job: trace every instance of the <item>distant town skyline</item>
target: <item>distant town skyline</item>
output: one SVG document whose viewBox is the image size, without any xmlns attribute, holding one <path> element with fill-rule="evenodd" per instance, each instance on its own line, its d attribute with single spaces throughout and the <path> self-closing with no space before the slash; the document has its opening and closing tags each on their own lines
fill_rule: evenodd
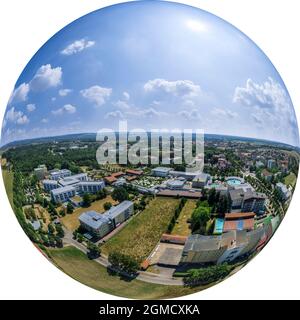
<svg viewBox="0 0 300 320">
<path fill-rule="evenodd" d="M 153 128 L 168 129 L 203 129 L 205 134 L 220 134 L 269 140 L 299 146 L 299 133 L 294 109 L 285 85 L 273 65 L 259 48 L 241 32 L 215 16 L 195 8 L 179 4 L 157 1 L 139 1 L 108 7 L 94 12 L 75 21 L 59 32 L 42 47 L 27 65 L 17 82 L 7 107 L 2 126 L 1 145 L 17 140 L 62 135 L 72 133 L 95 132 L 103 128 L 117 129 L 119 120 L 128 120 L 129 129 L 138 128 L 149 130 Z"/>
</svg>

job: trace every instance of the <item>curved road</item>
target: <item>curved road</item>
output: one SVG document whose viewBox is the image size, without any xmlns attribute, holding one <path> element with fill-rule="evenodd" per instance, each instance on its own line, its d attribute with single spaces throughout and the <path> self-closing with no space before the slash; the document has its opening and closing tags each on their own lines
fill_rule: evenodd
<svg viewBox="0 0 300 320">
<path fill-rule="evenodd" d="M 165 285 L 182 285 L 184 284 L 182 279 L 180 278 L 173 278 L 164 276 L 164 275 L 147 272 L 143 271 L 139 271 L 138 275 L 135 279 L 146 282 L 151 283 Z M 88 251 L 86 247 L 82 244 L 76 241 L 73 237 L 72 233 L 64 228 L 65 235 L 63 240 L 64 244 L 71 245 L 75 247 L 86 254 L 87 254 Z M 102 255 L 98 258 L 93 260 L 96 262 L 107 268 L 111 265 L 108 261 L 107 257 L 106 257 Z"/>
</svg>

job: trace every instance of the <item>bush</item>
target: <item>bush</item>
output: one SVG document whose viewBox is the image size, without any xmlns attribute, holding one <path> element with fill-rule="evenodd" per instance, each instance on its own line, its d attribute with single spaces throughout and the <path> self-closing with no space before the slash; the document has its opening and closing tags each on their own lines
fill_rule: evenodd
<svg viewBox="0 0 300 320">
<path fill-rule="evenodd" d="M 109 254 L 108 260 L 110 264 L 111 264 L 113 268 L 121 272 L 125 272 L 129 274 L 136 274 L 139 268 L 140 267 L 138 262 L 132 257 L 118 252 L 113 252 Z"/>
<path fill-rule="evenodd" d="M 206 285 L 211 283 L 217 281 L 224 279 L 232 271 L 232 267 L 227 264 L 223 264 L 219 265 L 211 266 L 199 269 L 192 269 L 187 272 L 187 276 L 184 277 L 184 284 L 188 286 L 191 286 Z"/>
</svg>

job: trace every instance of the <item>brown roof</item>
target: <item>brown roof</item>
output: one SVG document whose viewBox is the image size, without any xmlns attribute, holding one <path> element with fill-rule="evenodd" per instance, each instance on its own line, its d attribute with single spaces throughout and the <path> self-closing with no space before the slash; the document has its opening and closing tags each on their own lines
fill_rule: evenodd
<svg viewBox="0 0 300 320">
<path fill-rule="evenodd" d="M 242 219 L 253 218 L 255 217 L 255 213 L 253 212 L 241 212 L 237 213 L 226 213 L 225 216 L 225 220 L 231 220 Z"/>
<path fill-rule="evenodd" d="M 164 241 L 168 241 L 173 242 L 171 241 L 180 242 L 186 243 L 184 242 L 187 240 L 187 236 L 173 235 L 167 234 L 163 234 L 161 238 L 162 243 Z"/>
<path fill-rule="evenodd" d="M 126 173 L 132 175 L 138 175 L 138 176 L 143 174 L 143 171 L 139 170 L 133 170 L 130 169 L 126 170 Z"/>
<path fill-rule="evenodd" d="M 148 259 L 144 260 L 140 265 L 141 269 L 146 270 L 149 266 L 150 263 Z"/>
<path fill-rule="evenodd" d="M 253 230 L 254 228 L 254 219 L 252 218 L 248 219 L 241 220 L 243 219 L 231 220 L 226 220 L 224 224 L 223 231 L 223 232 L 227 232 L 233 230 Z"/>
<path fill-rule="evenodd" d="M 107 181 L 108 183 L 112 183 L 118 180 L 114 177 L 112 176 L 108 176 L 104 178 L 106 182 Z"/>
<path fill-rule="evenodd" d="M 193 192 L 189 191 L 177 190 L 172 190 L 166 189 L 164 190 L 160 190 L 157 194 L 157 196 L 166 196 L 175 197 L 180 196 L 178 197 L 194 198 L 199 199 L 202 195 L 202 193 L 197 191 Z"/>
<path fill-rule="evenodd" d="M 112 173 L 111 176 L 117 178 L 124 175 L 126 173 L 120 172 L 115 172 L 117 173 Z"/>
<path fill-rule="evenodd" d="M 132 176 L 126 177 L 126 180 L 131 181 L 136 179 L 138 177 L 136 175 Z"/>
</svg>

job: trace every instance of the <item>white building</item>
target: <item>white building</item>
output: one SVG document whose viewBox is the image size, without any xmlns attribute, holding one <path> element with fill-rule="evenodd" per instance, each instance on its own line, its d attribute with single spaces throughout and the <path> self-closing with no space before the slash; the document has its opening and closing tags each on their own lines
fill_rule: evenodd
<svg viewBox="0 0 300 320">
<path fill-rule="evenodd" d="M 291 196 L 292 194 L 290 190 L 288 189 L 286 185 L 280 182 L 276 184 L 276 188 L 279 192 L 281 196 L 284 201 L 288 200 Z"/>
<path fill-rule="evenodd" d="M 77 186 L 76 184 L 77 191 L 81 193 L 96 193 L 101 190 L 105 187 L 105 185 L 104 181 L 81 181 L 83 182 L 79 182 Z"/>
<path fill-rule="evenodd" d="M 270 169 L 274 168 L 276 165 L 276 161 L 272 159 L 269 159 L 267 162 L 267 167 Z"/>
<path fill-rule="evenodd" d="M 192 187 L 195 188 L 201 188 L 205 187 L 211 178 L 209 174 L 203 173 L 196 175 L 192 181 Z"/>
<path fill-rule="evenodd" d="M 53 201 L 57 203 L 63 203 L 67 201 L 76 195 L 76 188 L 73 186 L 65 186 L 67 187 L 62 187 L 55 189 L 51 190 L 51 196 Z"/>
<path fill-rule="evenodd" d="M 116 206 L 114 206 L 103 214 L 100 214 L 94 211 L 90 211 L 82 213 L 79 217 L 79 220 L 82 227 L 94 236 L 101 238 L 117 227 L 121 223 L 122 223 L 126 220 L 132 215 L 134 211 L 134 207 L 133 202 L 129 201 L 124 201 Z"/>
<path fill-rule="evenodd" d="M 57 181 L 55 180 L 46 180 L 48 179 L 42 181 L 42 182 L 44 190 L 48 192 L 54 189 L 56 189 L 60 187 Z"/>
<path fill-rule="evenodd" d="M 63 178 L 71 176 L 71 174 L 72 174 L 70 170 L 66 169 L 58 170 L 54 169 L 56 170 L 51 170 L 50 173 L 50 179 L 54 180 L 58 180 Z"/>
<path fill-rule="evenodd" d="M 169 173 L 172 169 L 173 168 L 163 167 L 157 167 L 151 170 L 151 174 L 154 176 L 161 177 L 166 177 L 170 174 Z"/>
<path fill-rule="evenodd" d="M 38 167 L 34 169 L 34 173 L 37 177 L 40 180 L 44 179 L 47 174 L 47 167 L 44 165 L 39 165 Z"/>
</svg>

